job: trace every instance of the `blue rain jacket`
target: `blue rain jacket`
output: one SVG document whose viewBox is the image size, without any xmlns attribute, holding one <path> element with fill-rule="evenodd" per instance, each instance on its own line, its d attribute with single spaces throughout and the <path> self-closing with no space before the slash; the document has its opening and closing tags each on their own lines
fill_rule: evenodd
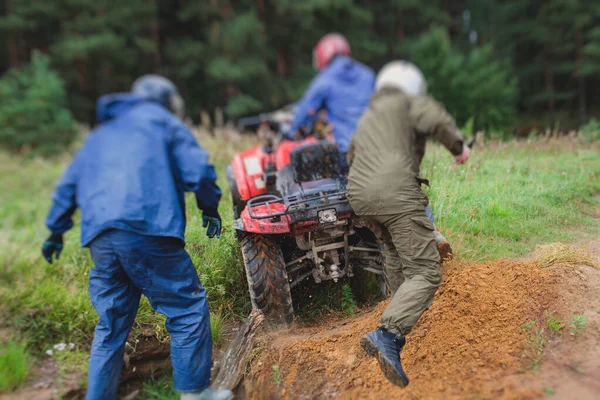
<svg viewBox="0 0 600 400">
<path fill-rule="evenodd" d="M 347 152 L 351 137 L 356 128 L 358 121 L 368 106 L 370 97 L 374 90 L 375 75 L 372 69 L 346 56 L 338 56 L 314 78 L 304 96 L 296 105 L 294 118 L 289 131 L 289 136 L 293 136 L 302 126 L 308 125 L 314 121 L 320 109 L 325 109 L 329 123 L 333 124 L 332 133 L 341 152 Z"/>
<path fill-rule="evenodd" d="M 217 207 L 222 192 L 216 184 L 216 173 L 213 165 L 208 162 L 208 154 L 197 142 L 188 128 L 163 106 L 134 95 L 123 93 L 108 95 L 100 98 L 97 106 L 98 121 L 102 124 L 92 131 L 60 180 L 53 196 L 54 201 L 46 221 L 48 227 L 54 234 L 61 234 L 73 226 L 72 215 L 78 206 L 81 211 L 81 245 L 86 246 L 99 234 L 110 229 L 119 229 L 147 235 L 173 237 L 184 240 L 185 222 L 185 191 L 195 192 L 199 209 L 205 210 Z"/>
</svg>

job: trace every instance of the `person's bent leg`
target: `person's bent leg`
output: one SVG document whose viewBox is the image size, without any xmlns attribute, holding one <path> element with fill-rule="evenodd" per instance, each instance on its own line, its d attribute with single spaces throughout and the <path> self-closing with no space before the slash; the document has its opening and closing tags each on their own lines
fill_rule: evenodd
<svg viewBox="0 0 600 400">
<path fill-rule="evenodd" d="M 90 297 L 93 305 L 100 318 L 95 330 L 90 357 L 86 400 L 111 400 L 117 398 L 118 384 L 123 365 L 123 360 L 126 340 L 134 321 L 139 306 L 140 292 L 128 277 L 114 251 L 110 240 L 111 232 L 107 232 L 94 240 L 90 246 L 91 255 L 95 265 L 90 271 L 89 282 Z"/>
<path fill-rule="evenodd" d="M 405 280 L 393 297 L 390 303 L 383 313 L 381 322 L 383 327 L 390 332 L 404 335 L 409 332 L 426 309 L 430 307 L 435 293 L 441 282 L 441 272 L 440 257 L 436 247 L 433 231 L 434 227 L 422 209 L 409 209 L 395 216 L 386 219 L 385 224 L 390 232 L 399 255 L 402 261 Z"/>
<path fill-rule="evenodd" d="M 142 260 L 149 270 L 149 285 L 142 290 L 154 308 L 159 312 L 167 316 L 166 326 L 171 336 L 171 356 L 175 389 L 180 392 L 200 392 L 209 386 L 212 360 L 212 338 L 210 329 L 209 312 L 205 289 L 201 284 L 191 259 L 180 241 L 175 239 L 154 237 L 149 240 L 142 252 L 147 256 Z"/>
<path fill-rule="evenodd" d="M 404 276 L 402 270 L 402 264 L 391 235 L 386 227 L 378 221 L 378 217 L 370 216 L 362 216 L 362 221 L 366 226 L 370 230 L 374 233 L 376 237 L 384 243 L 385 267 L 391 296 L 393 296 L 404 280 Z"/>
<path fill-rule="evenodd" d="M 438 254 L 433 236 L 433 225 L 423 210 L 414 205 L 414 209 L 400 210 L 399 215 L 375 217 L 388 228 L 403 267 L 404 281 L 396 292 L 382 316 L 380 328 L 365 335 L 360 342 L 361 346 L 367 354 L 376 358 L 384 375 L 394 384 L 404 388 L 409 383 L 409 379 L 402 367 L 400 354 L 406 342 L 404 335 L 410 331 L 420 316 L 430 305 L 436 290 L 441 281 L 441 274 Z"/>
</svg>

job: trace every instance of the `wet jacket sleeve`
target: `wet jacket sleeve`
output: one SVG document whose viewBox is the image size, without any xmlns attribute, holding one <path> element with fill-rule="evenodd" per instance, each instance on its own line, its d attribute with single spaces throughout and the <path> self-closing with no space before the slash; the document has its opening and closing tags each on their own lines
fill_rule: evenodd
<svg viewBox="0 0 600 400">
<path fill-rule="evenodd" d="M 53 234 L 62 234 L 73 227 L 73 222 L 72 217 L 77 208 L 76 197 L 78 175 L 79 153 L 77 154 L 59 181 L 52 198 L 53 203 L 46 219 L 46 225 Z"/>
<path fill-rule="evenodd" d="M 217 176 L 213 164 L 209 163 L 208 154 L 197 142 L 190 131 L 186 128 L 182 126 L 178 126 L 174 132 L 172 146 L 172 150 L 176 168 L 180 179 L 183 184 L 185 191 L 194 192 L 196 197 L 198 207 L 202 210 L 208 210 L 217 208 L 221 195 L 221 191 L 216 182 Z"/>
<path fill-rule="evenodd" d="M 307 91 L 302 98 L 296 105 L 294 112 L 294 118 L 287 134 L 289 138 L 293 138 L 295 134 L 301 127 L 309 124 L 315 121 L 318 115 L 318 112 L 324 105 L 328 90 L 328 84 L 325 77 L 321 74 L 313 79 Z"/>
<path fill-rule="evenodd" d="M 442 105 L 429 96 L 421 96 L 413 99 L 410 108 L 410 118 L 416 130 L 422 134 L 429 135 L 434 139 L 442 143 L 455 157 L 462 153 L 464 139 L 454 120 L 448 113 Z"/>
</svg>

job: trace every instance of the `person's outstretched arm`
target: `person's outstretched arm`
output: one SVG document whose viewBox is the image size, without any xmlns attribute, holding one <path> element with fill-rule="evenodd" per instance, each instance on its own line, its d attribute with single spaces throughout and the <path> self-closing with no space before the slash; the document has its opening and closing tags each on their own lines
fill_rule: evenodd
<svg viewBox="0 0 600 400">
<path fill-rule="evenodd" d="M 441 143 L 452 153 L 457 163 L 462 163 L 466 162 L 469 156 L 469 149 L 464 143 L 464 139 L 454 120 L 442 105 L 429 96 L 420 96 L 412 99 L 410 110 L 410 115 L 413 126 L 419 132 L 430 136 Z"/>
</svg>

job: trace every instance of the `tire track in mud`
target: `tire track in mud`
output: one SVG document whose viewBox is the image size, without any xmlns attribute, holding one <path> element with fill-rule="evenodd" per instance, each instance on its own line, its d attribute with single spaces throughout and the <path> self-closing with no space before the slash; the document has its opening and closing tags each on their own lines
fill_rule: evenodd
<svg viewBox="0 0 600 400">
<path fill-rule="evenodd" d="M 261 361 L 255 362 L 245 384 L 246 397 L 253 399 L 313 399 L 322 398 L 359 399 L 447 399 L 482 398 L 525 399 L 543 396 L 544 382 L 532 368 L 528 341 L 532 333 L 522 328 L 527 322 L 535 321 L 536 325 L 543 328 L 548 312 L 569 314 L 570 309 L 562 293 L 568 290 L 572 295 L 569 302 L 583 302 L 600 289 L 600 271 L 588 268 L 583 272 L 595 279 L 592 287 L 588 278 L 583 286 L 571 280 L 579 279 L 574 266 L 568 266 L 540 269 L 535 262 L 499 261 L 472 264 L 453 261 L 444 265 L 444 279 L 433 304 L 407 338 L 407 344 L 402 354 L 403 365 L 412 382 L 405 390 L 394 386 L 383 377 L 375 360 L 365 355 L 359 345 L 359 339 L 364 333 L 376 328 L 386 303 L 382 303 L 352 318 L 325 321 L 319 325 L 267 334 Z"/>
</svg>

